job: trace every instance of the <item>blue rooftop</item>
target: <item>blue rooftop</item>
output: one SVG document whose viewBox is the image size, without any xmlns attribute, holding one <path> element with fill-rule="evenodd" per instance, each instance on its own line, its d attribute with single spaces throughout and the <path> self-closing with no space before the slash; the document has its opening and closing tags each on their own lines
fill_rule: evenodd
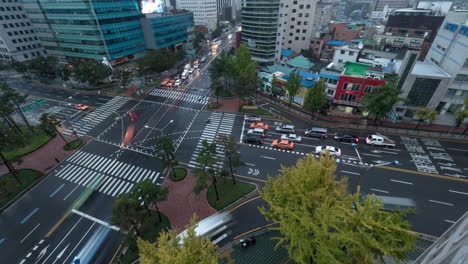
<svg viewBox="0 0 468 264">
<path fill-rule="evenodd" d="M 339 41 L 333 40 L 328 42 L 325 44 L 330 45 L 336 45 L 340 46 L 345 45 L 350 43 L 345 41 Z"/>
<path fill-rule="evenodd" d="M 294 69 L 293 69 L 289 67 L 276 64 L 272 65 L 271 65 L 262 69 L 262 71 L 272 74 L 276 72 L 281 72 L 286 74 L 290 74 Z"/>
<path fill-rule="evenodd" d="M 314 74 L 307 72 L 303 71 L 299 71 L 299 75 L 304 78 L 307 79 L 312 79 L 317 80 L 319 76 L 319 75 Z"/>
<path fill-rule="evenodd" d="M 355 39 L 351 40 L 351 42 L 361 42 L 365 40 L 363 39 Z"/>
<path fill-rule="evenodd" d="M 293 52 L 292 50 L 286 49 L 282 49 L 281 54 L 282 56 L 286 56 L 286 57 L 290 56 Z"/>
<path fill-rule="evenodd" d="M 311 80 L 306 80 L 308 79 L 301 78 L 300 85 L 301 83 L 301 86 L 308 88 L 312 87 L 314 85 L 315 81 Z M 287 81 L 289 79 L 290 75 L 289 74 L 281 77 L 280 78 Z"/>
</svg>

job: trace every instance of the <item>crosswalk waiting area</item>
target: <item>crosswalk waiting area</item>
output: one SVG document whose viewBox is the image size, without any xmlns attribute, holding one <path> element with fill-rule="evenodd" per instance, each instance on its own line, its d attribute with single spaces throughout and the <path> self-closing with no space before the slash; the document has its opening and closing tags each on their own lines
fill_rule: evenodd
<svg viewBox="0 0 468 264">
<path fill-rule="evenodd" d="M 68 159 L 67 160 L 67 165 L 55 174 L 58 177 L 71 182 L 84 186 L 88 186 L 94 179 L 101 178 L 101 183 L 97 190 L 99 192 L 114 197 L 127 192 L 137 183 L 148 178 L 155 184 L 160 175 L 160 173 L 153 170 L 147 169 L 101 156 L 82 151 L 78 151 Z"/>
<path fill-rule="evenodd" d="M 213 143 L 217 138 L 219 134 L 231 135 L 236 115 L 231 113 L 213 112 L 210 117 L 210 121 L 211 122 L 207 123 L 194 152 L 189 163 L 189 167 L 198 167 L 199 163 L 196 161 L 199 153 L 203 146 L 202 142 L 205 140 L 209 143 Z M 224 148 L 221 144 L 217 144 L 216 156 L 219 160 L 215 167 L 222 168 L 224 163 L 225 156 L 224 152 Z"/>
<path fill-rule="evenodd" d="M 179 100 L 186 101 L 192 103 L 198 104 L 202 104 L 204 105 L 209 103 L 210 97 L 190 93 L 181 91 L 174 90 L 170 90 L 155 88 L 149 93 L 150 95 L 162 97 L 171 99 L 175 100 Z"/>
<path fill-rule="evenodd" d="M 84 136 L 96 126 L 111 115 L 115 115 L 116 111 L 131 99 L 130 97 L 116 96 L 107 102 L 90 113 L 80 120 L 73 123 L 71 127 L 64 131 L 63 134 L 68 135 L 72 135 L 73 131 L 79 136 Z"/>
</svg>

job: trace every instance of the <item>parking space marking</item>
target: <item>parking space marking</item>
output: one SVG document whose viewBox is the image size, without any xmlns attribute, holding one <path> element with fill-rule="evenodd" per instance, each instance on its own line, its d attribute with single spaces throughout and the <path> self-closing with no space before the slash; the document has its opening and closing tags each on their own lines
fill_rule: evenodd
<svg viewBox="0 0 468 264">
<path fill-rule="evenodd" d="M 372 190 L 378 192 L 384 193 L 388 194 L 390 192 L 383 190 L 370 188 L 370 190 Z"/>
</svg>

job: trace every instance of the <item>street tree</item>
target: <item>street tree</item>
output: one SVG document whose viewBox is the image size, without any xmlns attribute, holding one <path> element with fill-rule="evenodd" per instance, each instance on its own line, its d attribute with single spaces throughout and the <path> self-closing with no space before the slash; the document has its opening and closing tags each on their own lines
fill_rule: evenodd
<svg viewBox="0 0 468 264">
<path fill-rule="evenodd" d="M 278 240 L 278 246 L 283 245 L 289 253 L 290 257 L 297 263 L 378 263 L 378 259 L 385 257 L 392 257 L 397 260 L 403 260 L 407 258 L 408 251 L 414 247 L 416 237 L 409 229 L 409 222 L 402 220 L 403 214 L 384 211 L 381 202 L 373 196 L 362 196 L 359 192 L 350 195 L 347 190 L 347 178 L 337 179 L 335 175 L 336 161 L 327 155 L 318 160 L 311 156 L 301 159 L 292 167 L 282 167 L 283 172 L 274 178 L 270 177 L 264 187 L 259 193 L 262 198 L 267 202 L 268 206 L 259 209 L 264 216 L 278 225 L 275 229 L 282 233 Z"/>
<path fill-rule="evenodd" d="M 166 168 L 170 169 L 172 174 L 175 180 L 176 176 L 176 171 L 175 173 L 174 167 L 178 165 L 178 161 L 176 160 L 175 151 L 175 150 L 172 139 L 168 137 L 159 137 L 156 142 L 155 149 L 156 154 L 156 158 L 161 160 L 165 168 Z"/>
<path fill-rule="evenodd" d="M 308 89 L 304 103 L 304 106 L 313 112 L 317 112 L 318 114 L 318 111 L 323 109 L 323 108 L 326 103 L 326 95 L 325 93 L 326 87 L 325 83 L 322 79 L 314 84 L 314 86 Z"/>
<path fill-rule="evenodd" d="M 22 95 L 5 83 L 0 83 L 0 88 L 1 96 L 3 97 L 0 101 L 4 102 L 5 101 L 9 102 L 14 107 L 17 114 L 21 117 L 23 121 L 28 127 L 31 131 L 32 133 L 36 133 L 25 116 L 21 108 L 21 104 L 25 103 L 28 95 Z"/>
<path fill-rule="evenodd" d="M 22 131 L 16 123 L 12 116 L 12 115 L 15 111 L 15 107 L 14 106 L 6 95 L 2 94 L 0 94 L 0 116 L 3 120 L 5 124 L 7 124 L 10 128 L 15 130 L 18 134 L 23 135 Z"/>
<path fill-rule="evenodd" d="M 421 122 L 428 121 L 429 123 L 429 124 L 435 121 L 437 117 L 438 113 L 436 110 L 430 108 L 424 107 L 416 110 L 415 115 L 418 119 L 418 122 L 415 128 L 416 129 L 418 128 Z"/>
<path fill-rule="evenodd" d="M 49 113 L 43 113 L 40 117 L 40 122 L 39 128 L 44 131 L 47 135 L 51 136 L 51 137 L 56 135 L 57 134 L 61 137 L 63 141 L 67 144 L 68 142 L 58 130 L 59 129 L 56 128 L 61 126 L 61 122 L 56 116 L 48 114 Z"/>
<path fill-rule="evenodd" d="M 456 127 L 457 127 L 461 126 L 464 122 L 465 119 L 468 118 L 468 97 L 467 95 L 464 99 L 464 103 L 463 107 L 457 110 L 454 114 L 455 115 Z M 464 135 L 468 129 L 468 125 L 467 124 L 463 133 Z"/>
<path fill-rule="evenodd" d="M 200 166 L 194 171 L 195 176 L 197 176 L 197 181 L 194 187 L 194 192 L 198 194 L 201 191 L 208 188 L 211 182 L 215 190 L 216 196 L 216 200 L 219 200 L 219 195 L 217 187 L 216 171 L 214 165 L 220 160 L 216 156 L 217 152 L 216 151 L 217 147 L 216 143 L 208 143 L 205 139 L 202 142 L 202 148 L 201 148 L 196 161 Z"/>
<path fill-rule="evenodd" d="M 288 92 L 289 98 L 289 105 L 290 107 L 293 98 L 298 94 L 300 87 L 301 78 L 299 74 L 300 73 L 294 72 L 290 74 L 286 85 L 286 88 Z"/>
<path fill-rule="evenodd" d="M 133 76 L 132 72 L 122 69 L 118 69 L 114 71 L 113 76 L 118 79 L 119 79 L 119 83 L 121 87 L 122 88 L 126 88 L 126 86 L 130 83 Z"/>
<path fill-rule="evenodd" d="M 275 89 L 276 87 L 277 89 L 278 83 L 278 82 L 275 75 L 273 75 L 271 82 L 271 92 L 273 93 Z"/>
<path fill-rule="evenodd" d="M 17 133 L 11 128 L 7 127 L 3 124 L 0 124 L 0 157 L 10 173 L 13 175 L 18 184 L 23 184 L 19 177 L 15 167 L 11 163 L 4 154 L 9 148 L 13 147 L 17 147 L 23 145 L 25 139 L 21 135 Z"/>
<path fill-rule="evenodd" d="M 201 48 L 204 40 L 205 40 L 205 38 L 202 33 L 197 33 L 196 32 L 195 37 L 193 44 L 196 51 L 197 50 Z"/>
<path fill-rule="evenodd" d="M 219 101 L 219 92 L 223 87 L 222 83 L 218 80 L 220 79 L 213 79 L 210 85 L 211 90 L 213 91 L 216 97 L 216 102 L 218 105 Z"/>
<path fill-rule="evenodd" d="M 236 90 L 237 94 L 243 97 L 251 95 L 256 88 L 257 76 L 257 62 L 253 61 L 249 50 L 246 43 L 242 43 L 238 49 L 236 50 L 236 54 L 233 61 L 235 77 L 235 82 Z"/>
<path fill-rule="evenodd" d="M 99 84 L 99 82 L 108 77 L 112 74 L 112 70 L 107 66 L 97 61 L 87 61 L 79 63 L 79 65 L 73 68 L 73 73 L 76 79 L 82 84 L 87 83 L 92 86 L 95 86 Z"/>
<path fill-rule="evenodd" d="M 143 57 L 139 58 L 135 62 L 138 67 L 138 72 L 140 76 L 145 76 L 145 77 L 149 74 L 160 73 L 169 69 L 174 66 L 176 62 L 176 58 L 175 53 L 166 49 L 159 49 L 157 50 L 148 50 Z"/>
<path fill-rule="evenodd" d="M 218 248 L 209 238 L 205 238 L 196 234 L 195 229 L 197 226 L 195 217 L 192 217 L 190 224 L 187 228 L 185 235 L 182 239 L 178 234 L 177 230 L 161 231 L 156 242 L 152 243 L 139 238 L 137 242 L 139 251 L 139 260 L 141 264 L 164 264 L 168 263 L 175 264 L 191 264 L 195 263 L 204 264 L 217 264 L 219 256 L 216 252 Z"/>
<path fill-rule="evenodd" d="M 234 167 L 238 167 L 243 165 L 243 163 L 240 158 L 240 154 L 238 152 L 238 146 L 239 146 L 233 137 L 226 134 L 219 134 L 218 136 L 218 140 L 219 144 L 224 148 L 225 159 L 226 157 L 228 162 L 230 173 L 233 183 L 236 184 L 236 181 L 234 175 L 233 169 Z"/>
<path fill-rule="evenodd" d="M 140 204 L 140 203 L 134 195 L 130 193 L 120 194 L 113 202 L 112 205 L 112 212 L 111 223 L 130 233 L 133 228 L 137 236 L 141 236 L 140 230 L 140 226 L 145 216 L 144 208 Z"/>
<path fill-rule="evenodd" d="M 405 99 L 400 97 L 402 91 L 398 89 L 396 85 L 398 80 L 396 77 L 389 77 L 386 81 L 386 83 L 377 87 L 373 93 L 367 94 L 360 99 L 361 104 L 364 105 L 364 109 L 370 113 L 374 115 L 374 120 L 375 122 L 379 121 L 383 117 L 392 110 L 393 106 L 398 102 L 402 101 Z"/>
<path fill-rule="evenodd" d="M 30 72 L 42 77 L 53 79 L 57 77 L 59 73 L 59 69 L 58 62 L 56 58 L 52 56 L 42 57 L 40 56 L 33 59 L 28 62 L 28 68 Z"/>
<path fill-rule="evenodd" d="M 162 219 L 157 203 L 167 200 L 169 189 L 153 183 L 149 178 L 140 182 L 133 187 L 131 192 L 138 201 L 140 197 L 148 216 L 151 216 L 151 210 L 150 212 L 151 205 L 154 205 L 160 222 L 162 222 Z"/>
</svg>

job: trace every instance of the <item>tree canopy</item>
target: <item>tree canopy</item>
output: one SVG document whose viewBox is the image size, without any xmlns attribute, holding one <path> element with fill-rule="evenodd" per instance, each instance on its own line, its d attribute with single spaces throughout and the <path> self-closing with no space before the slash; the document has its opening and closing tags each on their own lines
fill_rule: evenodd
<svg viewBox="0 0 468 264">
<path fill-rule="evenodd" d="M 418 123 L 416 127 L 417 129 L 421 122 L 427 121 L 430 123 L 434 122 L 436 120 L 438 113 L 436 110 L 430 108 L 424 107 L 416 110 L 415 115 L 418 119 Z"/>
<path fill-rule="evenodd" d="M 325 92 L 326 88 L 325 82 L 322 80 L 315 82 L 314 86 L 308 89 L 305 99 L 304 104 L 305 107 L 313 111 L 322 110 L 324 106 L 326 103 L 326 96 Z"/>
<path fill-rule="evenodd" d="M 74 77 L 81 83 L 88 83 L 94 86 L 104 79 L 108 77 L 112 74 L 112 70 L 109 67 L 98 61 L 86 61 L 79 63 L 79 65 L 73 68 Z"/>
<path fill-rule="evenodd" d="M 288 92 L 289 98 L 289 106 L 291 103 L 293 98 L 298 94 L 301 84 L 300 85 L 301 80 L 301 76 L 296 72 L 294 72 L 290 74 L 286 85 L 286 88 Z"/>
<path fill-rule="evenodd" d="M 176 174 L 174 168 L 178 163 L 176 159 L 175 153 L 175 149 L 173 145 L 172 139 L 167 137 L 159 137 L 156 142 L 155 151 L 156 149 L 156 158 L 161 160 L 166 168 L 170 168 L 172 172 L 175 179 L 176 178 Z"/>
<path fill-rule="evenodd" d="M 383 211 L 381 202 L 374 196 L 361 196 L 360 193 L 352 194 L 347 193 L 347 178 L 337 179 L 335 175 L 336 161 L 328 156 L 323 156 L 319 161 L 310 155 L 297 161 L 295 167 L 282 167 L 283 173 L 273 178 L 269 178 L 264 188 L 258 193 L 267 203 L 269 207 L 260 209 L 267 219 L 279 224 L 275 229 L 279 230 L 282 236 L 278 238 L 278 244 L 286 248 L 291 258 L 298 263 L 377 263 L 378 259 L 389 256 L 399 260 L 407 259 L 407 253 L 414 245 L 416 237 L 409 229 L 409 223 L 401 219 L 404 214 Z"/>
</svg>

